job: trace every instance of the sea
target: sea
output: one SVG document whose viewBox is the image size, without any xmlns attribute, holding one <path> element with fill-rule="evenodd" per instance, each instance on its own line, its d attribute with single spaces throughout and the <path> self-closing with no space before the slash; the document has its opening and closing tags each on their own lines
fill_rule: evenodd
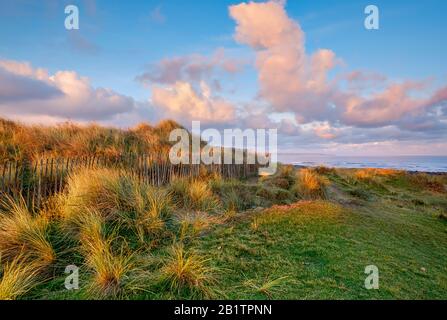
<svg viewBox="0 0 447 320">
<path fill-rule="evenodd" d="M 342 168 L 382 168 L 424 172 L 447 172 L 447 156 L 341 156 L 321 154 L 294 154 L 284 153 L 282 154 L 278 154 L 278 159 L 281 163 L 294 164 L 292 165 L 311 167 L 322 165 L 329 167 Z"/>
</svg>

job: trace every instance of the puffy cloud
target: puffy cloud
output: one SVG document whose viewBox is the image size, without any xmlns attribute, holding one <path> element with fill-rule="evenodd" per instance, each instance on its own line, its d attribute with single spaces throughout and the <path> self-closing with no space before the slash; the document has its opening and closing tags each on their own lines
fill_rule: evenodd
<svg viewBox="0 0 447 320">
<path fill-rule="evenodd" d="M 283 2 L 271 1 L 264 3 L 257 3 L 253 2 L 230 6 L 230 14 L 237 24 L 235 38 L 238 42 L 248 45 L 256 51 L 256 67 L 259 73 L 260 92 L 261 96 L 271 103 L 275 110 L 280 111 L 294 110 L 307 120 L 318 119 L 332 113 L 331 107 L 327 102 L 331 93 L 331 86 L 327 78 L 327 72 L 335 66 L 337 60 L 332 50 L 322 49 L 310 56 L 305 53 L 305 36 L 299 24 L 287 16 Z"/>
<path fill-rule="evenodd" d="M 62 93 L 58 88 L 50 84 L 31 77 L 28 77 L 23 75 L 11 73 L 5 69 L 0 68 L 0 104 L 10 102 L 14 102 L 30 100 L 41 100 L 55 97 L 61 95 Z"/>
<path fill-rule="evenodd" d="M 220 124 L 235 121 L 236 107 L 230 102 L 215 94 L 222 90 L 220 81 L 215 76 L 238 73 L 245 63 L 241 58 L 230 58 L 224 48 L 219 48 L 210 56 L 195 54 L 164 59 L 150 66 L 149 70 L 135 78 L 140 82 L 149 86 L 152 92 L 151 102 L 156 108 L 158 114 L 175 119 L 186 125 L 192 120 L 201 121 L 205 124 Z"/>
<path fill-rule="evenodd" d="M 31 116 L 36 115 L 77 120 L 102 120 L 110 118 L 116 115 L 132 111 L 136 105 L 133 99 L 105 88 L 93 88 L 90 84 L 88 79 L 80 76 L 75 71 L 59 71 L 50 76 L 47 71 L 39 68 L 35 69 L 27 62 L 0 60 L 0 114 L 4 116 L 21 115 Z"/>
<path fill-rule="evenodd" d="M 382 126 L 397 122 L 404 116 L 411 114 L 416 115 L 425 108 L 425 99 L 420 99 L 412 98 L 410 93 L 422 89 L 425 85 L 424 83 L 410 82 L 406 82 L 398 84 L 393 84 L 387 87 L 384 91 L 371 95 L 367 99 L 356 95 L 349 98 L 345 103 L 346 107 L 343 117 L 346 123 L 361 126 Z"/>
<path fill-rule="evenodd" d="M 206 83 L 202 81 L 198 89 L 194 88 L 190 83 L 180 81 L 171 86 L 165 87 L 155 86 L 152 90 L 152 103 L 155 106 L 163 109 L 158 111 L 164 113 L 168 117 L 181 120 L 182 122 L 196 120 L 205 121 L 211 123 L 228 122 L 234 120 L 235 114 L 235 109 L 232 104 L 218 97 L 213 97 L 211 90 Z"/>
<path fill-rule="evenodd" d="M 269 1 L 264 3 L 252 2 L 229 6 L 229 14 L 236 22 L 235 40 L 241 43 L 247 45 L 255 51 L 260 90 L 260 96 L 270 103 L 275 111 L 295 113 L 296 122 L 303 124 L 318 121 L 362 127 L 380 127 L 390 125 L 423 130 L 430 124 L 433 127 L 446 126 L 445 122 L 430 116 L 430 121 L 426 121 L 427 116 L 438 105 L 438 115 L 445 116 L 446 112 L 447 90 L 441 89 L 430 95 L 428 83 L 412 81 L 393 82 L 388 80 L 386 76 L 371 72 L 356 71 L 329 79 L 329 73 L 340 61 L 332 50 L 322 49 L 307 55 L 305 48 L 305 35 L 298 22 L 288 17 L 285 7 L 285 1 Z M 317 134 L 326 140 L 333 135 L 317 129 Z"/>
<path fill-rule="evenodd" d="M 382 90 L 364 97 L 358 94 L 340 94 L 339 104 L 344 105 L 345 110 L 340 119 L 346 124 L 361 127 L 380 127 L 388 125 L 396 125 L 404 129 L 418 130 L 416 129 L 424 130 L 428 128 L 427 126 L 414 126 L 430 119 L 433 126 L 446 126 L 442 121 L 446 114 L 442 114 L 442 108 L 446 106 L 447 101 L 446 88 L 442 88 L 431 94 L 426 94 L 427 82 L 406 81 L 399 83 L 392 83 Z M 438 114 L 433 113 L 437 110 L 438 107 Z"/>
</svg>

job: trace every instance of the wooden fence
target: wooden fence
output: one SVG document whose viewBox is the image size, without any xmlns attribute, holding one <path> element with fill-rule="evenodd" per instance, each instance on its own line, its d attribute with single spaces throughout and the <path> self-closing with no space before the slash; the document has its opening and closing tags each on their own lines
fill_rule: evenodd
<svg viewBox="0 0 447 320">
<path fill-rule="evenodd" d="M 106 157 L 93 156 L 89 157 L 67 158 L 49 158 L 30 161 L 8 161 L 0 164 L 0 197 L 21 195 L 30 208 L 40 208 L 43 201 L 53 194 L 63 191 L 70 174 L 79 170 L 101 168 L 113 168 L 124 171 L 132 175 L 141 182 L 157 186 L 168 184 L 175 177 L 188 177 L 193 178 L 208 173 L 217 173 L 226 178 L 244 178 L 258 173 L 258 165 L 234 164 L 229 165 L 221 164 L 202 165 L 192 164 L 182 164 L 174 165 L 168 160 L 145 155 L 139 156 L 132 156 Z"/>
</svg>

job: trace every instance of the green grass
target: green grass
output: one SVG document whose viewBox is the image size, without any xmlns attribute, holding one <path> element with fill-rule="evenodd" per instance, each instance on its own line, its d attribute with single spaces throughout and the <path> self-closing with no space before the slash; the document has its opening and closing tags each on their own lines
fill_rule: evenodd
<svg viewBox="0 0 447 320">
<path fill-rule="evenodd" d="M 196 248 L 212 254 L 211 258 L 217 265 L 239 272 L 228 272 L 222 285 L 223 290 L 231 299 L 262 299 L 270 296 L 243 284 L 248 281 L 262 284 L 265 279 L 286 277 L 290 280 L 277 285 L 279 293 L 271 296 L 280 299 L 445 299 L 447 295 L 447 276 L 445 272 L 447 263 L 447 226 L 433 215 L 390 206 L 383 203 L 355 210 L 348 209 L 326 202 L 309 202 L 295 208 L 272 209 L 235 224 L 231 227 L 221 226 L 213 233 L 195 243 Z M 380 290 L 368 290 L 364 289 L 365 267 L 372 264 L 379 268 L 380 278 Z M 255 218 L 259 226 L 254 230 L 249 225 Z"/>
</svg>

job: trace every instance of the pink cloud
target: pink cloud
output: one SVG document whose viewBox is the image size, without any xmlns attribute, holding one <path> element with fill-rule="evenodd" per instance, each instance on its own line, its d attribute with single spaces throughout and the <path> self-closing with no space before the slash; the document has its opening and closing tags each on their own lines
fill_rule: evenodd
<svg viewBox="0 0 447 320">
<path fill-rule="evenodd" d="M 368 73 L 357 71 L 330 79 L 329 72 L 341 61 L 332 50 L 321 49 L 312 54 L 307 54 L 305 48 L 305 35 L 298 22 L 288 17 L 285 7 L 285 1 L 269 1 L 264 3 L 252 2 L 229 6 L 230 15 L 236 22 L 235 40 L 252 48 L 256 54 L 256 68 L 258 72 L 260 90 L 259 95 L 268 102 L 275 111 L 286 112 L 293 112 L 298 123 L 302 124 L 317 121 L 339 122 L 350 125 L 362 127 L 369 126 L 401 125 L 411 117 L 420 117 L 427 113 L 433 104 L 445 104 L 447 94 L 441 89 L 431 95 L 426 92 L 430 89 L 425 82 L 407 81 L 396 83 L 387 80 L 386 76 L 375 73 Z M 341 80 L 348 82 L 348 91 L 342 90 Z M 319 135 L 325 138 L 330 136 L 320 132 Z"/>
<path fill-rule="evenodd" d="M 215 123 L 230 122 L 234 120 L 235 116 L 235 108 L 231 103 L 213 95 L 208 85 L 202 81 L 199 88 L 195 89 L 189 82 L 176 82 L 174 85 L 165 87 L 155 86 L 152 89 L 152 102 L 156 107 L 161 108 L 159 111 L 168 117 L 178 119 L 182 122 L 189 121 L 204 121 L 210 123 Z"/>
<path fill-rule="evenodd" d="M 256 52 L 256 67 L 259 73 L 260 95 L 272 104 L 273 108 L 278 111 L 285 111 L 290 110 L 301 113 L 305 118 L 312 118 L 323 112 L 326 107 L 325 102 L 326 97 L 331 94 L 331 87 L 327 79 L 327 72 L 336 65 L 336 56 L 331 50 L 323 49 L 309 56 L 305 51 L 305 36 L 299 24 L 287 16 L 283 2 L 270 1 L 265 3 L 257 3 L 253 2 L 230 6 L 230 15 L 237 22 L 235 37 L 236 41 L 249 46 Z"/>
<path fill-rule="evenodd" d="M 326 123 L 319 124 L 317 125 L 313 128 L 315 135 L 323 139 L 329 140 L 333 139 L 337 137 L 337 133 L 336 135 L 337 130 L 336 129 L 331 127 L 329 123 L 326 122 Z"/>
</svg>

